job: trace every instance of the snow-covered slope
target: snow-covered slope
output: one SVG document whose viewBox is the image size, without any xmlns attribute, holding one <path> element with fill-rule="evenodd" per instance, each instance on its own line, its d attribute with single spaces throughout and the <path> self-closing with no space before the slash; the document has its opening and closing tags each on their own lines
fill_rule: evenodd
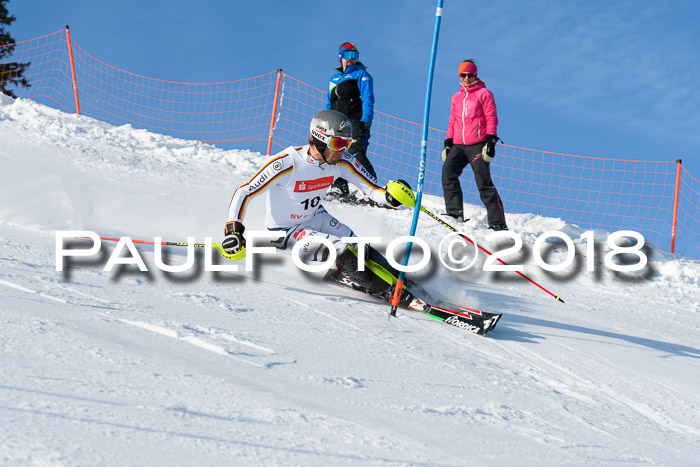
<svg viewBox="0 0 700 467">
<path fill-rule="evenodd" d="M 262 259 L 253 272 L 206 272 L 201 251 L 194 268 L 184 273 L 165 273 L 156 268 L 152 246 L 138 248 L 150 272 L 129 265 L 107 273 L 102 270 L 115 245 L 105 243 L 98 258 L 71 259 L 67 271 L 55 271 L 55 231 L 90 230 L 104 236 L 181 241 L 192 235 L 199 243 L 208 235 L 219 241 L 231 194 L 263 161 L 258 153 L 229 151 L 60 112 L 29 101 L 0 99 L 0 464 L 5 465 L 332 465 L 475 465 L 644 464 L 696 465 L 700 444 L 700 263 L 654 250 L 644 274 L 614 274 L 602 264 L 587 273 L 583 255 L 577 255 L 577 267 L 547 275 L 533 264 L 531 247 L 507 260 L 526 263 L 526 274 L 567 300 L 563 305 L 513 273 L 484 273 L 482 258 L 467 273 L 450 272 L 436 261 L 418 276 L 435 296 L 505 315 L 489 337 L 479 337 L 416 313 L 404 312 L 390 319 L 388 306 L 319 281 L 319 274 L 303 273 L 282 255 Z M 385 243 L 408 232 L 413 212 L 362 208 L 331 203 L 326 208 L 362 236 L 381 236 Z M 546 230 L 564 230 L 583 250 L 582 230 L 557 219 L 511 214 L 508 224 L 530 246 Z M 448 231 L 428 217 L 421 217 L 417 235 L 436 246 Z M 474 205 L 464 229 L 487 246 L 483 208 Z M 257 200 L 246 220 L 249 229 L 263 229 L 262 200 Z M 167 261 L 178 265 L 185 261 L 186 249 L 170 248 Z M 565 258 L 563 245 L 552 244 L 551 264 Z M 428 197 L 424 204 L 433 212 L 440 211 L 440 200 Z"/>
</svg>

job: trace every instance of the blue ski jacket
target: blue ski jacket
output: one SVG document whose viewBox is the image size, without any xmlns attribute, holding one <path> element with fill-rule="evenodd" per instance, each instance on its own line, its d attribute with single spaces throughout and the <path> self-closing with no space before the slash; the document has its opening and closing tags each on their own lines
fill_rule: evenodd
<svg viewBox="0 0 700 467">
<path fill-rule="evenodd" d="M 333 109 L 339 111 L 344 114 L 351 120 L 360 120 L 365 122 L 371 124 L 373 119 L 374 98 L 373 89 L 373 80 L 371 75 L 367 72 L 365 67 L 360 61 L 355 64 L 348 66 L 344 72 L 339 67 L 337 73 L 330 79 L 325 110 Z"/>
</svg>

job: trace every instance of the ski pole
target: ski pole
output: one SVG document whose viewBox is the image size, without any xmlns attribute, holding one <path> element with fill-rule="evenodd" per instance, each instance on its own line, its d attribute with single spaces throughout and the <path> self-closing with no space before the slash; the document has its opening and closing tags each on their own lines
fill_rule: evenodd
<svg viewBox="0 0 700 467">
<path fill-rule="evenodd" d="M 457 233 L 463 238 L 476 246 L 481 250 L 487 254 L 492 256 L 492 253 L 480 245 L 471 240 L 468 236 L 461 235 L 456 228 L 447 223 L 439 217 L 425 208 L 426 207 L 421 206 L 420 210 L 428 215 L 453 232 Z M 538 287 L 545 292 L 552 296 L 556 300 L 565 303 L 563 299 L 559 296 L 554 294 L 527 276 L 518 271 L 514 271 L 519 275 Z M 502 264 L 506 265 L 508 264 L 499 258 L 495 258 Z"/>
<path fill-rule="evenodd" d="M 212 243 L 211 247 L 217 251 L 221 256 L 228 260 L 233 261 L 242 260 L 245 256 L 245 246 L 238 253 L 232 254 L 226 252 L 220 243 Z M 185 242 L 173 242 L 163 241 L 158 244 L 165 246 L 175 246 L 186 247 L 190 245 Z M 138 240 L 131 240 L 132 243 L 139 244 L 148 244 L 155 245 L 156 243 L 152 241 Z M 103 241 L 112 241 L 117 242 L 121 239 L 117 238 L 98 237 Z M 192 245 L 197 248 L 204 248 L 208 245 L 200 243 L 196 243 Z"/>
<path fill-rule="evenodd" d="M 442 12 L 443 0 L 438 0 L 436 8 L 434 29 L 426 90 L 421 148 L 421 152 L 418 177 L 416 202 L 409 236 L 414 236 L 416 229 L 420 211 L 418 208 L 421 204 L 426 165 L 428 139 L 430 104 L 435 64 Z M 392 298 L 390 315 L 395 317 L 404 281 L 405 275 L 405 271 L 400 271 L 395 291 Z M 412 242 L 407 242 L 402 265 L 406 266 L 409 260 L 412 246 Z"/>
</svg>

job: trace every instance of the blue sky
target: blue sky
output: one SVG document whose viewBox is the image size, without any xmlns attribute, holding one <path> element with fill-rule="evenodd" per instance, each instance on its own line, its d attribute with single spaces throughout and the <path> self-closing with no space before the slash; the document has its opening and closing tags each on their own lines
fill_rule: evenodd
<svg viewBox="0 0 700 467">
<path fill-rule="evenodd" d="M 446 129 L 450 96 L 457 90 L 456 67 L 463 58 L 475 58 L 480 76 L 495 95 L 500 117 L 499 134 L 507 144 L 556 152 L 614 158 L 648 160 L 682 160 L 692 175 L 700 179 L 700 43 L 696 29 L 700 21 L 700 2 L 632 0 L 598 1 L 506 1 L 474 2 L 445 0 L 433 89 L 430 126 Z M 437 1 L 431 0 L 327 2 L 323 1 L 180 1 L 10 0 L 7 8 L 18 18 L 8 30 L 18 42 L 55 31 L 69 23 L 72 35 L 86 52 L 118 68 L 151 77 L 178 81 L 213 82 L 245 78 L 282 68 L 289 75 L 323 89 L 337 64 L 337 46 L 343 41 L 354 41 L 375 82 L 376 110 L 422 123 L 427 72 Z"/>
</svg>

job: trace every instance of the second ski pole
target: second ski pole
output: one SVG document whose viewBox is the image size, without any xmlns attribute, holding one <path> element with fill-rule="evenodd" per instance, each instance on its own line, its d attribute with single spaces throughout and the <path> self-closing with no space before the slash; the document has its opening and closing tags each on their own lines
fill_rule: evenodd
<svg viewBox="0 0 700 467">
<path fill-rule="evenodd" d="M 469 242 L 475 245 L 482 251 L 489 255 L 493 255 L 490 251 L 473 241 L 467 236 L 461 235 L 457 229 L 444 221 L 439 217 L 422 206 L 419 209 L 450 230 L 456 233 Z M 560 296 L 556 295 L 535 281 L 519 271 L 513 271 L 530 282 L 551 296 L 556 300 L 560 302 L 565 303 L 563 299 Z M 506 265 L 508 264 L 499 258 L 495 258 L 502 264 Z"/>
</svg>

